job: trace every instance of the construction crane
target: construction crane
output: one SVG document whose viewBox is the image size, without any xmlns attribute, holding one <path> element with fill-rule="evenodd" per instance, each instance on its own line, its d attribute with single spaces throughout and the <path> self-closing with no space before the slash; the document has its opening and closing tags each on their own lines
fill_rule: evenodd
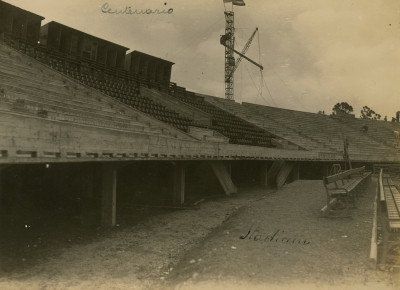
<svg viewBox="0 0 400 290">
<path fill-rule="evenodd" d="M 220 42 L 225 48 L 225 98 L 230 100 L 234 100 L 234 73 L 243 58 L 260 68 L 263 71 L 263 66 L 252 60 L 245 55 L 258 29 L 257 27 L 255 30 L 241 52 L 235 50 L 234 45 L 235 41 L 234 30 L 234 11 L 225 11 L 225 17 L 226 23 L 225 30 L 225 34 L 220 37 Z M 224 3 L 232 2 L 232 10 L 234 5 L 239 6 L 243 6 L 245 5 L 244 1 L 240 0 L 224 0 Z M 235 62 L 234 53 L 238 54 L 239 58 Z"/>
<path fill-rule="evenodd" d="M 257 66 L 262 70 L 263 70 L 263 66 L 257 63 L 245 56 L 246 53 L 250 46 L 255 35 L 258 31 L 258 29 L 257 27 L 245 45 L 241 53 L 238 52 L 233 49 L 232 50 L 238 54 L 239 54 L 239 58 L 236 59 L 235 65 L 227 76 L 226 75 L 225 81 L 228 81 L 229 79 L 234 73 L 238 67 L 240 63 L 243 58 L 247 59 L 247 60 Z"/>
</svg>

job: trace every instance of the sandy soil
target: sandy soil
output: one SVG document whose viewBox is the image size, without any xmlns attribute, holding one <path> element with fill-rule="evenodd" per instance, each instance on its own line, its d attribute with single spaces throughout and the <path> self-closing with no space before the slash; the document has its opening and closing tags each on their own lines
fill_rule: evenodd
<svg viewBox="0 0 400 290">
<path fill-rule="evenodd" d="M 78 226 L 73 227 L 60 224 L 61 228 L 51 229 L 44 233 L 39 230 L 32 237 L 26 238 L 21 242 L 18 235 L 13 237 L 19 245 L 2 244 L 2 251 L 13 251 L 13 253 L 3 253 L 0 282 L 0 289 L 94 289 L 98 288 L 107 289 L 146 289 L 162 281 L 182 258 L 185 252 L 202 242 L 205 237 L 239 209 L 254 202 L 268 194 L 266 190 L 247 190 L 231 198 L 224 197 L 202 203 L 197 209 L 187 210 L 132 209 L 131 219 L 139 218 L 140 222 L 128 222 L 129 215 L 124 216 L 120 225 L 110 230 L 98 229 L 85 229 Z M 151 217 L 143 218 L 146 213 Z"/>
<path fill-rule="evenodd" d="M 357 202 L 357 208 L 350 210 L 351 218 L 329 219 L 322 217 L 319 211 L 325 201 L 325 194 L 321 181 L 297 181 L 276 192 L 257 189 L 243 190 L 236 196 L 202 203 L 198 210 L 183 210 L 162 212 L 132 225 L 126 224 L 108 231 L 97 230 L 79 240 L 67 241 L 59 247 L 53 246 L 29 248 L 38 254 L 27 255 L 36 261 L 20 261 L 29 265 L 0 273 L 0 289 L 212 289 L 249 289 L 250 285 L 254 289 L 289 289 L 306 287 L 310 289 L 339 288 L 357 289 L 355 285 L 363 289 L 395 289 L 398 277 L 385 272 L 367 270 L 372 221 L 372 202 L 376 187 L 373 183 Z M 239 238 L 246 235 L 251 226 L 259 229 L 260 239 Z M 285 238 L 285 242 L 271 242 L 265 238 L 279 230 L 275 238 Z"/>
<path fill-rule="evenodd" d="M 328 287 L 332 288 L 355 287 L 376 289 L 379 285 L 380 289 L 400 287 L 386 273 L 368 270 L 368 263 L 372 222 L 372 203 L 375 192 L 375 182 L 360 189 L 360 196 L 356 204 L 357 208 L 343 211 L 351 214 L 351 218 L 322 218 L 319 210 L 325 199 L 322 183 L 314 181 L 298 181 L 259 201 L 233 217 L 214 233 L 197 249 L 188 253 L 177 269 L 170 277 L 171 282 L 170 286 L 177 289 L 212 287 L 217 288 L 222 285 L 229 285 L 241 288 L 274 286 L 278 289 L 307 288 Z M 260 231 L 255 234 L 246 235 L 251 227 Z M 277 233 L 274 238 L 270 238 Z"/>
</svg>

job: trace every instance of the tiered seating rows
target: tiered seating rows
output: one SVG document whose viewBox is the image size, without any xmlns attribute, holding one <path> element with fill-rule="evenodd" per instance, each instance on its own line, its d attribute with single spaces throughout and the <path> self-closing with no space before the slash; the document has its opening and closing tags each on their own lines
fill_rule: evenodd
<svg viewBox="0 0 400 290">
<path fill-rule="evenodd" d="M 119 129 L 152 133 L 159 133 L 159 129 L 151 128 L 128 117 L 121 114 L 116 110 L 101 102 L 83 90 L 73 87 L 65 85 L 62 80 L 55 77 L 49 78 L 37 67 L 25 63 L 15 55 L 9 55 L 4 50 L 0 50 L 0 60 L 2 64 L 0 68 L 1 84 L 0 100 L 2 110 L 11 110 L 26 114 L 32 114 L 56 120 L 60 120 L 76 122 L 84 124 Z"/>
<path fill-rule="evenodd" d="M 396 136 L 395 131 L 400 132 L 400 124 L 396 122 L 388 122 L 377 120 L 372 120 L 356 119 L 348 125 L 356 130 L 360 130 L 361 128 L 365 126 L 368 128 L 365 134 L 372 138 L 377 142 L 397 148 L 399 147 L 399 138 L 400 136 Z"/>
<path fill-rule="evenodd" d="M 125 71 L 109 69 L 102 67 L 87 60 L 72 59 L 60 52 L 50 51 L 39 46 L 35 46 L 20 42 L 19 49 L 31 56 L 45 63 L 51 67 L 77 80 L 85 85 L 92 87 L 160 120 L 176 127 L 184 131 L 188 131 L 188 125 L 195 126 L 199 124 L 192 123 L 190 119 L 183 117 L 148 98 L 140 94 L 140 85 L 152 86 L 149 82 L 129 73 Z M 195 97 L 193 93 L 187 93 L 183 88 L 172 95 L 185 102 L 212 115 L 212 129 L 216 130 L 229 138 L 231 143 L 238 144 L 273 147 L 271 140 L 275 136 L 216 107 L 208 103 L 201 99 Z M 155 86 L 159 89 L 167 91 L 167 88 L 160 88 L 160 86 Z M 85 67 L 85 63 L 90 64 Z"/>
<path fill-rule="evenodd" d="M 267 114 L 254 114 L 253 110 L 232 101 L 227 100 L 213 97 L 209 97 L 206 101 L 211 102 L 217 106 L 221 107 L 236 115 L 241 117 L 243 119 L 247 119 L 258 126 L 277 135 L 294 143 L 301 147 L 305 148 L 309 150 L 315 150 L 326 151 L 325 146 L 316 140 L 313 140 L 301 134 L 292 128 L 283 124 L 272 118 Z"/>
<path fill-rule="evenodd" d="M 24 52 L 43 62 L 53 68 L 77 80 L 83 84 L 94 88 L 101 91 L 106 94 L 159 120 L 169 124 L 183 131 L 188 132 L 188 126 L 191 125 L 191 120 L 182 116 L 175 112 L 170 110 L 148 98 L 140 94 L 140 82 L 148 83 L 144 80 L 129 74 L 125 71 L 119 70 L 106 69 L 98 66 L 98 65 L 87 60 L 82 61 L 69 59 L 68 56 L 58 52 L 49 51 L 39 46 L 35 46 L 25 43 L 21 43 L 19 47 Z M 89 65 L 85 66 L 86 61 Z"/>
<path fill-rule="evenodd" d="M 349 151 L 350 154 L 358 154 L 362 153 L 369 154 L 389 154 L 393 153 L 393 147 L 388 146 L 374 140 L 359 130 L 355 130 L 348 124 L 354 122 L 354 118 L 348 120 L 337 118 L 332 118 L 328 116 L 310 113 L 289 110 L 257 105 L 249 104 L 246 103 L 245 106 L 252 108 L 251 112 L 266 116 L 267 115 L 288 126 L 289 127 L 295 128 L 300 131 L 306 136 L 317 140 L 325 145 L 330 147 L 339 152 L 343 151 L 343 136 L 348 137 L 350 142 Z"/>
<path fill-rule="evenodd" d="M 212 116 L 212 129 L 217 131 L 224 135 L 230 139 L 230 143 L 259 146 L 268 147 L 273 147 L 271 140 L 276 136 L 265 131 L 213 105 L 205 101 L 203 97 L 193 94 L 195 93 L 187 92 L 183 89 L 175 88 L 169 93 L 173 96 L 177 98 L 181 101 L 201 110 L 202 110 Z"/>
</svg>

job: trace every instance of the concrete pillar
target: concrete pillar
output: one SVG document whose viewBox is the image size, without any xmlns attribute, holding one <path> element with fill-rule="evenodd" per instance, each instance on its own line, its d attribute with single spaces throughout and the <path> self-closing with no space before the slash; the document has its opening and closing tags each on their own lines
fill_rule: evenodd
<svg viewBox="0 0 400 290">
<path fill-rule="evenodd" d="M 1 212 L 2 204 L 2 176 L 3 170 L 1 169 L 3 169 L 0 165 L 0 210 Z"/>
<path fill-rule="evenodd" d="M 90 199 L 94 197 L 95 176 L 95 170 L 93 165 L 92 164 L 88 164 L 87 167 L 87 185 L 86 198 Z"/>
<path fill-rule="evenodd" d="M 237 188 L 233 182 L 231 176 L 230 167 L 230 163 L 229 166 L 229 170 L 228 167 L 222 162 L 212 162 L 211 165 L 212 168 L 222 187 L 224 191 L 227 195 L 229 195 L 233 193 L 237 193 Z"/>
<path fill-rule="evenodd" d="M 329 164 L 327 163 L 323 163 L 323 176 L 325 176 L 325 177 L 329 175 Z"/>
<path fill-rule="evenodd" d="M 184 163 L 180 162 L 177 162 L 174 169 L 174 175 L 173 196 L 173 203 L 176 205 L 183 205 L 185 200 L 185 167 Z"/>
<path fill-rule="evenodd" d="M 283 165 L 283 167 L 281 167 L 276 177 L 276 185 L 278 189 L 282 187 L 284 185 L 294 166 L 294 162 L 284 162 Z"/>
<path fill-rule="evenodd" d="M 276 184 L 276 178 L 278 174 L 284 166 L 285 165 L 285 161 L 281 160 L 275 160 L 269 169 L 267 173 L 268 183 L 271 186 L 275 186 Z"/>
<path fill-rule="evenodd" d="M 17 202 L 21 202 L 23 200 L 25 191 L 25 186 L 24 179 L 26 176 L 26 169 L 25 165 L 17 165 L 16 174 L 14 181 L 16 184 L 14 195 Z"/>
<path fill-rule="evenodd" d="M 260 167 L 260 174 L 259 178 L 260 184 L 263 188 L 267 188 L 268 184 L 268 163 L 263 161 Z"/>
<path fill-rule="evenodd" d="M 295 181 L 300 179 L 299 168 L 300 170 L 300 165 L 298 162 L 294 164 L 294 166 L 292 170 L 292 174 L 291 181 Z"/>
<path fill-rule="evenodd" d="M 0 165 L 0 211 L 2 206 L 3 192 L 3 180 L 6 180 L 2 178 L 4 177 L 3 176 L 4 170 L 8 165 Z"/>
<path fill-rule="evenodd" d="M 231 162 L 226 162 L 225 165 L 227 169 L 228 174 L 232 179 L 232 166 Z"/>
<path fill-rule="evenodd" d="M 104 164 L 102 167 L 102 225 L 108 227 L 116 225 L 116 197 L 117 175 L 117 169 L 115 165 L 109 164 Z"/>
</svg>

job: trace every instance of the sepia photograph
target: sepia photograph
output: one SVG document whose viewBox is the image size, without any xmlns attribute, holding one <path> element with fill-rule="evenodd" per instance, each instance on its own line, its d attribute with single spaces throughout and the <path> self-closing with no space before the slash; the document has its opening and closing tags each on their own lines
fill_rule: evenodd
<svg viewBox="0 0 400 290">
<path fill-rule="evenodd" d="M 400 287 L 400 0 L 395 0 L 88 0 L 80 1 L 68 0 L 0 0 L 0 290 L 95 289 L 180 290 L 231 289 L 278 290 L 301 289 L 392 290 Z"/>
</svg>

